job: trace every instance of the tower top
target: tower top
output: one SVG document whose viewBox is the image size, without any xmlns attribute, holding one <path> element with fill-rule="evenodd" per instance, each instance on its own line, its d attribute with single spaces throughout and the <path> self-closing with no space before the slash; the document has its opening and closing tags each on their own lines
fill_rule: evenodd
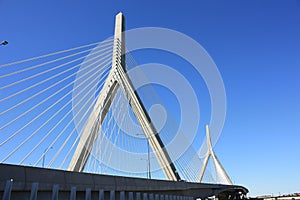
<svg viewBox="0 0 300 200">
<path fill-rule="evenodd" d="M 125 69 L 125 56 L 123 56 L 125 52 L 125 20 L 123 15 L 121 11 L 120 13 L 117 14 L 115 20 L 114 41 L 114 56 L 112 60 L 112 63 L 115 68 L 117 60 L 121 61 L 121 64 L 124 69 Z M 116 59 L 115 55 L 116 56 L 119 57 Z"/>
<path fill-rule="evenodd" d="M 121 13 L 123 12 L 119 12 L 116 16 L 115 21 L 115 35 L 119 35 L 121 32 L 125 31 L 125 19 L 123 14 Z"/>
</svg>

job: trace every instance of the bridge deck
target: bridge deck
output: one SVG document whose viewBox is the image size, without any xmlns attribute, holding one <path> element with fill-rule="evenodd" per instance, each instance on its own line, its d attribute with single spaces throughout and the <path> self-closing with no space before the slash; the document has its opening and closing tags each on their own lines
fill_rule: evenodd
<svg viewBox="0 0 300 200">
<path fill-rule="evenodd" d="M 27 191 L 30 192 L 32 188 L 32 183 L 38 183 L 38 192 L 51 192 L 54 185 L 59 185 L 59 192 L 70 192 L 72 187 L 76 186 L 76 192 L 85 192 L 88 187 L 92 191 L 99 191 L 99 190 L 120 192 L 123 191 L 137 193 L 135 192 L 146 193 L 163 194 L 183 196 L 187 196 L 195 198 L 203 198 L 219 194 L 225 191 L 241 192 L 245 194 L 249 191 L 242 186 L 230 185 L 193 183 L 187 182 L 180 182 L 135 178 L 116 176 L 92 174 L 67 171 L 32 167 L 3 164 L 0 164 L 0 196 L 2 196 L 8 180 L 13 180 L 12 189 L 11 187 L 12 193 L 17 192 L 23 192 Z"/>
</svg>

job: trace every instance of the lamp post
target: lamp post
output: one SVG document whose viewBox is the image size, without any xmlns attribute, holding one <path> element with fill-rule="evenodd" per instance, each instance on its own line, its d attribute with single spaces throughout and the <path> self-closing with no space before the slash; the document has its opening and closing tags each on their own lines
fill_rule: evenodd
<svg viewBox="0 0 300 200">
<path fill-rule="evenodd" d="M 7 45 L 9 43 L 7 41 L 3 41 L 2 40 L 1 45 Z"/>
<path fill-rule="evenodd" d="M 46 155 L 46 151 L 51 150 L 49 149 L 53 149 L 52 145 L 50 148 L 48 147 L 44 150 L 43 157 L 42 167 L 44 168 L 45 160 Z"/>
<path fill-rule="evenodd" d="M 150 150 L 148 138 L 146 138 L 147 140 L 147 145 L 148 157 L 147 161 L 148 159 L 148 178 L 151 179 L 151 175 L 150 164 Z"/>
<path fill-rule="evenodd" d="M 137 136 L 141 135 L 145 136 L 145 137 L 147 141 L 147 164 L 148 174 L 147 172 L 148 176 L 148 179 L 151 179 L 151 175 L 150 160 L 150 148 L 148 138 L 143 134 L 136 134 Z"/>
</svg>

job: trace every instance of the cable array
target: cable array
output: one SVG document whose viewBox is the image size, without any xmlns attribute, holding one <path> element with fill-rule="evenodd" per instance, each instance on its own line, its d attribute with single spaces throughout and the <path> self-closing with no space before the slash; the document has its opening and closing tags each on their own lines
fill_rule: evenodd
<svg viewBox="0 0 300 200">
<path fill-rule="evenodd" d="M 80 139 L 83 128 L 86 124 L 111 69 L 114 40 L 109 39 L 104 41 L 73 48 L 2 65 L 0 67 L 0 131 L 1 135 L 0 142 L 0 163 L 9 163 L 63 169 L 67 169 L 69 163 Z M 99 130 L 95 142 L 90 139 L 86 145 L 94 145 L 90 153 L 86 152 L 82 159 L 88 162 L 80 164 L 86 172 L 142 177 L 146 177 L 150 175 L 155 178 L 162 178 L 162 171 L 153 151 L 149 146 L 148 141 L 132 111 L 130 103 L 120 87 L 114 95 L 113 101 L 104 119 L 99 119 L 100 115 L 92 122 L 92 130 Z M 178 123 L 166 108 L 167 120 L 165 125 L 158 133 L 173 163 L 182 179 L 197 182 L 199 178 L 199 172 L 204 160 L 199 157 L 190 140 L 179 127 Z M 160 98 L 153 86 L 149 85 L 147 87 L 135 90 L 141 99 L 146 110 L 150 110 L 151 106 L 156 104 L 165 105 L 164 101 Z M 136 67 L 140 75 L 136 77 L 130 77 L 134 84 L 134 79 L 140 79 L 149 83 L 145 74 L 141 71 L 132 55 L 126 51 L 125 67 L 127 71 Z M 188 148 L 179 155 L 178 152 L 173 151 L 169 143 L 179 135 L 183 143 L 189 144 Z M 209 172 L 204 175 L 208 179 L 217 179 Z M 117 76 L 120 82 L 123 77 Z"/>
<path fill-rule="evenodd" d="M 114 101 L 106 118 L 101 127 L 99 135 L 93 149 L 92 155 L 88 161 L 86 166 L 85 171 L 97 173 L 105 173 L 132 176 L 141 176 L 148 175 L 148 171 L 150 170 L 152 174 L 159 174 L 157 178 L 161 176 L 160 166 L 155 157 L 152 150 L 149 149 L 151 155 L 148 161 L 147 148 L 147 140 L 128 104 L 128 100 L 125 96 L 123 91 L 119 89 Z M 198 156 L 197 151 L 190 145 L 186 152 L 184 152 L 179 156 L 166 148 L 180 174 L 183 179 L 191 181 L 198 181 L 200 168 L 202 161 Z M 169 122 L 159 134 L 165 144 L 172 140 L 175 135 L 178 125 L 168 112 Z M 143 102 L 148 111 L 152 104 L 158 103 L 163 105 L 163 103 L 153 87 L 149 87 L 147 91 L 141 93 L 141 95 L 150 96 L 152 101 Z M 126 55 L 126 70 L 137 66 L 137 65 L 131 54 L 127 52 Z M 182 138 L 181 142 L 191 143 L 183 133 L 179 131 Z M 139 76 L 131 78 L 136 78 L 145 79 L 147 76 Z M 140 72 L 139 75 L 144 73 Z"/>
<path fill-rule="evenodd" d="M 66 168 L 65 163 L 69 156 L 68 151 L 78 140 L 80 134 L 77 132 L 74 120 L 76 113 L 73 113 L 74 108 L 82 106 L 83 118 L 89 113 L 96 98 L 91 89 L 98 90 L 102 87 L 98 82 L 103 82 L 111 67 L 111 58 L 113 43 L 113 39 L 82 46 L 49 54 L 3 65 L 0 66 L 1 71 L 0 78 L 2 83 L 7 83 L 0 87 L 1 95 L 0 102 L 1 106 L 0 115 L 0 129 L 1 133 L 0 146 L 1 151 L 0 162 L 38 166 L 45 166 L 45 159 L 47 154 L 46 166 L 50 167 L 59 168 Z M 74 104 L 74 98 L 83 98 L 79 101 Z M 74 97 L 73 91 L 81 89 Z M 90 104 L 83 107 L 82 104 Z M 80 119 L 84 124 L 84 118 Z"/>
</svg>

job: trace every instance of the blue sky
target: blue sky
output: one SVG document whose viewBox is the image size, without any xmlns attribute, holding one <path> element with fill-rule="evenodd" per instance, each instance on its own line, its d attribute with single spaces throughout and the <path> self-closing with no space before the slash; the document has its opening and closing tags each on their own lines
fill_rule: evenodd
<svg viewBox="0 0 300 200">
<path fill-rule="evenodd" d="M 227 97 L 227 113 L 225 125 L 221 137 L 215 147 L 215 151 L 234 183 L 244 185 L 250 189 L 250 194 L 256 195 L 263 194 L 272 194 L 299 192 L 300 188 L 300 152 L 299 148 L 300 144 L 300 78 L 300 1 L 217 1 L 135 1 L 114 2 L 93 0 L 89 1 L 33 1 L 0 0 L 0 40 L 7 40 L 9 45 L 0 47 L 0 64 L 6 63 L 103 40 L 112 35 L 113 30 L 114 16 L 121 10 L 125 15 L 127 29 L 151 26 L 169 28 L 183 33 L 191 37 L 203 46 L 214 60 L 223 78 Z M 151 58 L 135 58 L 140 63 L 151 61 Z"/>
</svg>

